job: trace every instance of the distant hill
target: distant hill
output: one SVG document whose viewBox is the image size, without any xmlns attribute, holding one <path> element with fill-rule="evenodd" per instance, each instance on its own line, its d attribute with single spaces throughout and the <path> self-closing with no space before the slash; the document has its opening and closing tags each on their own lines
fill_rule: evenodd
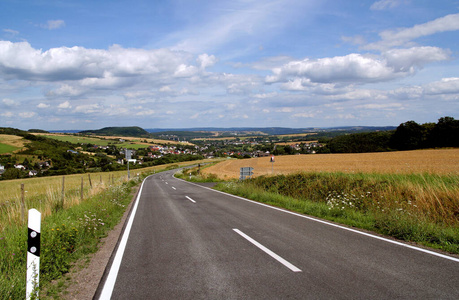
<svg viewBox="0 0 459 300">
<path fill-rule="evenodd" d="M 97 130 L 89 130 L 81 131 L 78 133 L 83 134 L 88 134 L 108 136 L 120 136 L 141 137 L 148 137 L 150 136 L 149 132 L 148 132 L 141 128 L 136 126 L 132 126 L 134 127 L 107 127 Z"/>
<path fill-rule="evenodd" d="M 295 134 L 314 132 L 336 132 L 334 131 L 343 132 L 343 131 L 350 132 L 359 132 L 382 131 L 394 130 L 397 128 L 393 126 L 384 126 L 379 127 L 371 126 L 349 126 L 345 127 L 321 128 L 296 128 L 274 127 L 238 127 L 224 128 L 214 127 L 192 128 L 160 128 L 144 129 L 150 133 L 159 134 L 176 134 L 180 132 L 217 132 L 261 132 L 270 135 Z"/>
</svg>

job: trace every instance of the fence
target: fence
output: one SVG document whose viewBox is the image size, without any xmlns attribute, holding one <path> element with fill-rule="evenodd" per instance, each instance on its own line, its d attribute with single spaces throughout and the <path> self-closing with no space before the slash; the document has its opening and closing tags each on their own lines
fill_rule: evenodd
<svg viewBox="0 0 459 300">
<path fill-rule="evenodd" d="M 6 227 L 10 225 L 21 225 L 26 224 L 26 213 L 29 208 L 35 208 L 42 212 L 44 216 L 50 215 L 53 211 L 67 208 L 80 203 L 86 198 L 95 194 L 99 193 L 111 185 L 120 184 L 127 179 L 126 172 L 112 172 L 110 173 L 91 173 L 49 177 L 33 178 L 25 180 L 0 181 L 0 232 Z"/>
</svg>

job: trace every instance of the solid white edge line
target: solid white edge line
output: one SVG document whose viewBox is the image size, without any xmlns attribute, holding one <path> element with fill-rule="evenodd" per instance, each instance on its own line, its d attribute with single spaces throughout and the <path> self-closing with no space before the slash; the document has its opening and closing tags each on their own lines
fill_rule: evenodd
<svg viewBox="0 0 459 300">
<path fill-rule="evenodd" d="M 196 201 L 187 196 L 185 196 L 187 199 L 194 203 L 196 203 Z"/>
<path fill-rule="evenodd" d="M 105 283 L 99 299 L 110 299 L 114 288 L 121 263 L 127 243 L 127 242 L 136 212 L 141 194 L 142 192 L 143 186 L 146 180 L 149 176 L 143 181 L 137 197 L 129 219 L 125 229 L 110 270 Z"/>
<path fill-rule="evenodd" d="M 172 189 L 176 190 L 175 186 L 174 188 L 173 186 Z"/>
<path fill-rule="evenodd" d="M 241 231 L 237 229 L 233 229 L 233 231 L 234 231 L 243 237 L 257 247 L 285 266 L 285 267 L 289 268 L 292 272 L 302 272 L 302 270 L 298 268 L 272 251 L 264 246 Z"/>
<path fill-rule="evenodd" d="M 414 246 L 410 245 L 400 242 L 361 231 L 339 225 L 322 220 L 318 219 L 280 208 L 272 206 L 259 202 L 241 197 L 220 191 L 216 190 L 203 186 L 190 182 L 178 178 L 174 178 L 196 186 L 233 197 L 242 200 L 255 204 L 266 207 L 286 213 L 307 219 L 324 224 L 345 230 L 349 231 L 369 237 L 390 243 L 422 252 L 435 256 L 450 260 L 452 261 L 459 262 L 459 258 L 457 258 L 446 255 L 429 250 Z"/>
</svg>

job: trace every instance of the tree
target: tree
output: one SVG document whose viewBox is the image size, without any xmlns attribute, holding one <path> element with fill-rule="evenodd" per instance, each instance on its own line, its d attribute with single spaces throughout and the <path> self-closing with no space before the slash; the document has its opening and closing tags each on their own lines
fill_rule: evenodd
<svg viewBox="0 0 459 300">
<path fill-rule="evenodd" d="M 398 126 L 395 132 L 390 139 L 389 143 L 392 148 L 400 150 L 412 150 L 420 148 L 425 144 L 423 139 L 424 135 L 424 131 L 423 127 L 414 121 L 409 121 L 404 123 L 403 123 Z"/>
<path fill-rule="evenodd" d="M 454 118 L 450 117 L 443 117 L 438 120 L 438 122 L 431 131 L 428 138 L 430 144 L 435 147 L 459 147 L 459 120 L 455 120 Z"/>
<path fill-rule="evenodd" d="M 22 178 L 24 176 L 23 172 L 19 169 L 15 168 L 8 168 L 10 169 L 6 169 L 2 176 L 2 178 L 6 180 Z"/>
</svg>

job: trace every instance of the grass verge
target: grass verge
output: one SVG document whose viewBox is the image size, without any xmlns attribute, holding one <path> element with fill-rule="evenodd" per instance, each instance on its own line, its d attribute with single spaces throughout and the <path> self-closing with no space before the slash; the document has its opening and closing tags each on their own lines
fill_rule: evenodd
<svg viewBox="0 0 459 300">
<path fill-rule="evenodd" d="M 257 178 L 240 182 L 233 181 L 216 185 L 216 189 L 257 201 L 284 208 L 293 211 L 372 231 L 407 241 L 415 242 L 426 246 L 443 250 L 452 253 L 459 254 L 459 191 L 457 175 L 435 175 L 421 174 L 401 175 L 367 174 L 325 173 L 298 173 L 296 174 Z"/>
<path fill-rule="evenodd" d="M 46 290 L 52 281 L 59 278 L 68 271 L 73 263 L 89 254 L 97 251 L 100 239 L 106 236 L 111 229 L 120 221 L 128 205 L 132 199 L 131 188 L 139 184 L 146 175 L 134 177 L 131 181 L 108 187 L 102 192 L 86 199 L 81 203 L 66 209 L 60 209 L 47 216 L 42 217 L 41 232 L 40 279 L 40 290 Z M 21 299 L 25 297 L 26 277 L 27 225 L 15 225 L 4 229 L 0 237 L 0 299 Z M 48 293 L 49 298 L 53 296 Z"/>
</svg>

